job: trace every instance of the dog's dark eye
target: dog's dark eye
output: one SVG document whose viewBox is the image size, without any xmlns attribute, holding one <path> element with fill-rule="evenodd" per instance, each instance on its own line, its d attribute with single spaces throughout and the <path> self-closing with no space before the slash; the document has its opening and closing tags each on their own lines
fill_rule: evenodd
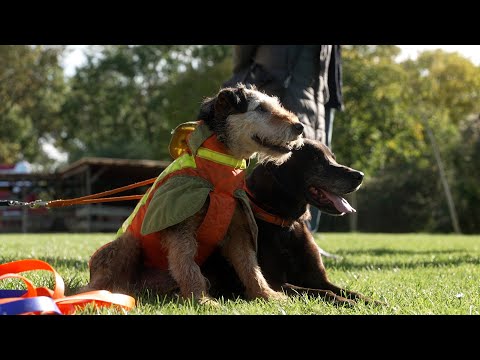
<svg viewBox="0 0 480 360">
<path fill-rule="evenodd" d="M 262 105 L 264 104 L 259 104 L 256 108 L 255 110 L 261 112 L 265 112 L 269 111 Z"/>
</svg>

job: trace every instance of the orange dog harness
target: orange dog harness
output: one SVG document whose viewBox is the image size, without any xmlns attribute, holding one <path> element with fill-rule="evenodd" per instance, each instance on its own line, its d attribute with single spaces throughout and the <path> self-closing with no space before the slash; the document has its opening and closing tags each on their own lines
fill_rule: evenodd
<svg viewBox="0 0 480 360">
<path fill-rule="evenodd" d="M 144 252 L 144 266 L 168 269 L 167 251 L 162 244 L 161 230 L 179 223 L 198 212 L 204 205 L 208 196 L 210 201 L 206 216 L 196 232 L 196 238 L 198 242 L 198 249 L 195 261 L 201 265 L 224 237 L 230 224 L 238 199 L 247 211 L 247 216 L 253 217 L 245 190 L 245 176 L 246 160 L 233 158 L 226 148 L 202 121 L 193 123 L 186 123 L 194 129 L 183 137 L 184 145 L 181 151 L 177 151 L 174 156 L 178 156 L 161 174 L 139 202 L 135 209 L 119 230 L 118 235 L 128 231 L 141 241 Z M 251 223 L 253 237 L 256 245 L 257 230 L 254 219 Z M 175 131 L 184 129 L 186 124 L 181 124 Z M 176 138 L 175 133 L 171 140 Z"/>
</svg>

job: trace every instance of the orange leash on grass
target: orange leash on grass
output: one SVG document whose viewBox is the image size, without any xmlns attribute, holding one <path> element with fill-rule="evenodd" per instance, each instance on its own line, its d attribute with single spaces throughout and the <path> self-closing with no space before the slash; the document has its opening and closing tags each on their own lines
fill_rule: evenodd
<svg viewBox="0 0 480 360">
<path fill-rule="evenodd" d="M 32 259 L 26 259 L 0 264 L 0 280 L 11 278 L 16 278 L 22 280 L 25 284 L 28 290 L 0 290 L 0 314 L 8 315 L 62 314 L 67 315 L 73 314 L 78 310 L 89 304 L 93 304 L 97 307 L 118 306 L 128 311 L 132 309 L 135 305 L 135 300 L 131 297 L 127 295 L 109 292 L 105 290 L 92 291 L 70 296 L 64 296 L 64 282 L 60 275 L 56 272 L 54 268 L 44 261 Z M 46 287 L 35 287 L 31 281 L 17 273 L 34 270 L 46 270 L 53 273 L 55 281 L 55 285 L 53 290 Z"/>
<path fill-rule="evenodd" d="M 116 305 L 126 310 L 132 309 L 135 305 L 135 300 L 130 296 L 111 292 L 104 290 L 92 291 L 70 296 L 64 296 L 64 282 L 58 273 L 47 263 L 40 260 L 26 259 L 0 265 L 0 281 L 10 278 L 22 279 L 28 290 L 0 290 L 0 315 L 65 314 L 74 314 L 76 310 L 92 303 L 97 307 L 103 307 Z M 141 199 L 144 195 L 135 195 L 116 197 L 103 197 L 142 186 L 154 183 L 157 178 L 153 178 L 108 191 L 76 198 L 63 200 L 55 200 L 46 202 L 39 200 L 27 203 L 15 201 L 0 201 L 0 206 L 28 206 L 34 208 L 44 207 L 52 208 L 91 203 L 120 201 Z M 31 281 L 17 273 L 33 270 L 46 270 L 53 273 L 55 280 L 55 286 L 54 290 L 44 287 L 35 287 Z"/>
</svg>

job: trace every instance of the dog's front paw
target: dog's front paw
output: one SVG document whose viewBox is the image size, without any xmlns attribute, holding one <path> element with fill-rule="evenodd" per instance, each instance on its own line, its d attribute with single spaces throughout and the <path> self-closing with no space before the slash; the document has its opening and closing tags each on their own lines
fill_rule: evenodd
<svg viewBox="0 0 480 360">
<path fill-rule="evenodd" d="M 271 300 L 284 301 L 288 299 L 288 296 L 282 292 L 273 291 L 269 296 L 270 301 Z"/>
<path fill-rule="evenodd" d="M 356 301 L 346 298 L 336 295 L 334 295 L 331 299 L 332 303 L 336 306 L 340 306 L 351 307 L 355 306 L 357 304 Z"/>
<path fill-rule="evenodd" d="M 281 292 L 274 291 L 273 289 L 264 289 L 260 292 L 255 294 L 250 295 L 249 297 L 253 299 L 254 298 L 262 298 L 266 300 L 279 300 L 283 301 L 288 299 L 288 296 Z"/>
<path fill-rule="evenodd" d="M 366 297 L 364 297 L 360 299 L 368 305 L 378 306 L 389 307 L 389 305 L 385 302 L 384 302 L 377 300 Z"/>
<path fill-rule="evenodd" d="M 201 296 L 198 300 L 198 304 L 202 305 L 203 306 L 215 308 L 220 308 L 221 306 L 219 302 L 213 298 L 209 296 Z"/>
</svg>

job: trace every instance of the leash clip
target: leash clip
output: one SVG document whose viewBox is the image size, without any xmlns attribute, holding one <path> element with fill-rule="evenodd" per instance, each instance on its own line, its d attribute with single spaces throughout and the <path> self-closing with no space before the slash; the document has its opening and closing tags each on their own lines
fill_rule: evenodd
<svg viewBox="0 0 480 360">
<path fill-rule="evenodd" d="M 30 207 L 30 208 L 35 209 L 43 207 L 47 207 L 47 202 L 45 201 L 40 200 L 36 200 L 26 204 Z"/>
</svg>

